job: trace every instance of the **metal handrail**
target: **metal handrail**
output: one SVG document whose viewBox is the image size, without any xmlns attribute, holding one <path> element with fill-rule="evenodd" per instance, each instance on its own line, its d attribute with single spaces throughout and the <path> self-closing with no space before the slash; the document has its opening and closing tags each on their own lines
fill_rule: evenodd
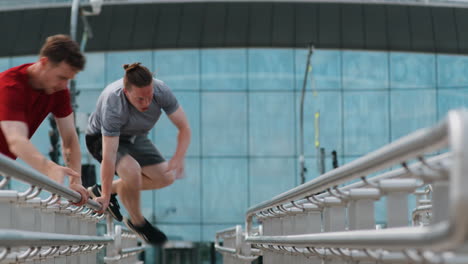
<svg viewBox="0 0 468 264">
<path fill-rule="evenodd" d="M 420 155 L 426 152 L 435 150 L 447 144 L 447 140 L 446 136 L 448 127 L 446 122 L 442 122 L 433 129 L 422 129 L 400 139 L 369 154 L 324 174 L 306 183 L 281 194 L 269 200 L 250 208 L 246 213 L 247 221 L 255 212 L 279 205 L 283 203 L 315 194 L 326 189 L 378 171 L 385 168 L 395 163 L 399 163 L 407 160 L 408 158 Z M 428 146 L 427 142 L 436 142 Z M 247 228 L 248 232 L 251 229 Z"/>
<path fill-rule="evenodd" d="M 123 254 L 128 254 L 137 253 L 145 250 L 147 248 L 144 246 L 139 246 L 137 247 L 125 248 L 120 250 L 120 254 L 125 255 Z"/>
<path fill-rule="evenodd" d="M 107 244 L 113 241 L 113 237 L 107 236 L 98 236 L 76 235 L 63 234 L 49 233 L 28 231 L 9 229 L 0 229 L 0 247 L 5 247 L 36 246 L 56 246 L 79 245 L 102 244 Z"/>
<path fill-rule="evenodd" d="M 468 114 L 467 110 L 449 111 L 448 118 L 433 128 L 420 130 L 348 164 L 327 173 L 308 183 L 293 189 L 250 209 L 246 216 L 246 242 L 256 244 L 273 244 L 285 246 L 294 246 L 303 245 L 336 248 L 383 248 L 395 250 L 403 250 L 409 247 L 416 249 L 430 249 L 436 251 L 440 251 L 454 248 L 464 242 L 468 232 L 468 213 L 466 209 L 468 201 L 468 194 L 465 189 L 468 184 L 468 178 L 463 174 L 468 171 Z M 257 211 L 312 194 L 325 189 L 360 177 L 389 166 L 440 148 L 448 145 L 452 148 L 452 162 L 449 186 L 450 190 L 450 197 L 449 220 L 426 227 L 414 228 L 394 228 L 383 230 L 362 230 L 301 235 L 275 236 L 250 236 L 251 222 L 252 218 Z"/>
<path fill-rule="evenodd" d="M 72 190 L 54 181 L 46 176 L 31 168 L 26 167 L 14 161 L 2 154 L 0 154 L 0 172 L 5 175 L 7 175 L 12 178 L 22 181 L 31 185 L 32 186 L 36 186 L 44 190 L 46 190 L 61 197 L 76 203 L 81 200 L 81 196 L 79 193 Z M 97 211 L 101 210 L 101 205 L 93 200 L 89 199 L 85 205 Z"/>
<path fill-rule="evenodd" d="M 351 190 L 361 188 L 370 185 L 378 185 L 380 181 L 390 179 L 396 178 L 415 177 L 414 172 L 419 172 L 418 170 L 423 169 L 421 168 L 427 169 L 427 166 L 437 166 L 437 169 L 448 169 L 450 165 L 450 161 L 451 153 L 446 153 L 427 159 L 424 164 L 421 162 L 417 162 L 407 167 L 407 169 L 401 168 L 386 172 L 381 174 L 377 176 L 373 176 L 365 181 L 360 181 L 338 188 L 340 192 L 348 193 Z M 305 203 L 310 203 L 310 200 L 304 198 L 293 203 L 297 206 L 301 206 Z M 327 192 L 312 196 L 318 199 L 330 196 Z M 292 204 L 284 204 L 282 205 L 286 210 L 295 206 L 291 203 Z M 219 231 L 218 233 L 223 232 Z"/>
</svg>

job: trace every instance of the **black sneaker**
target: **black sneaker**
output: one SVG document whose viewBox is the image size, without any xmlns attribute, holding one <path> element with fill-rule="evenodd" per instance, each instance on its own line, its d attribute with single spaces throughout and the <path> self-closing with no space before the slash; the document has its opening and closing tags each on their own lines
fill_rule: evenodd
<svg viewBox="0 0 468 264">
<path fill-rule="evenodd" d="M 164 244 L 167 240 L 167 238 L 165 234 L 156 227 L 152 226 L 145 218 L 145 224 L 142 226 L 137 226 L 133 225 L 130 219 L 124 218 L 124 222 L 129 229 L 134 231 L 138 236 L 148 243 L 153 245 L 160 246 Z"/>
<path fill-rule="evenodd" d="M 116 197 L 116 194 L 111 194 L 109 205 L 107 209 L 107 210 L 114 218 L 115 219 L 120 222 L 124 219 L 120 212 L 120 206 Z M 96 184 L 88 188 L 88 192 L 92 198 L 101 197 L 101 186 Z"/>
</svg>

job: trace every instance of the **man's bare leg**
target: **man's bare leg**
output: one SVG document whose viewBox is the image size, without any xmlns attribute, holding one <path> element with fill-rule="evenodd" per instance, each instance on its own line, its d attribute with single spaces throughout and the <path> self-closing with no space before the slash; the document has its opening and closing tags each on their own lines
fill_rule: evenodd
<svg viewBox="0 0 468 264">
<path fill-rule="evenodd" d="M 145 221 L 140 208 L 140 192 L 142 184 L 142 180 L 141 173 L 142 175 L 142 170 L 138 162 L 129 155 L 126 155 L 120 159 L 117 165 L 117 171 L 120 178 L 115 190 L 120 197 L 121 200 L 128 212 L 131 220 L 134 225 L 143 225 Z"/>
<path fill-rule="evenodd" d="M 142 174 L 141 172 L 142 179 L 141 190 L 149 190 L 160 189 L 170 185 L 174 182 L 175 176 L 173 172 L 167 172 L 168 162 L 162 162 L 162 163 L 141 167 Z M 118 179 L 113 181 L 112 188 L 112 193 L 117 193 L 117 190 L 120 188 L 119 185 L 122 184 L 122 179 Z"/>
</svg>

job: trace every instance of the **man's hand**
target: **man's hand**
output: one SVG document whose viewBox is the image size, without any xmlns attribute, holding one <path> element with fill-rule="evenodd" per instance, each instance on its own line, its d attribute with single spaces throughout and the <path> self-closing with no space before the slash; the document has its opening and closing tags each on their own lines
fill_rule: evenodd
<svg viewBox="0 0 468 264">
<path fill-rule="evenodd" d="M 80 178 L 80 174 L 71 169 L 67 167 L 60 166 L 51 161 L 48 162 L 50 162 L 46 173 L 48 177 L 57 182 L 63 184 L 65 176 L 75 177 Z"/>
<path fill-rule="evenodd" d="M 96 211 L 100 214 L 103 214 L 105 212 L 109 205 L 110 200 L 110 196 L 108 197 L 103 196 L 95 198 L 95 201 L 101 204 L 102 207 L 100 211 Z"/>
<path fill-rule="evenodd" d="M 79 206 L 84 205 L 87 201 L 89 197 L 89 195 L 87 191 L 82 185 L 78 184 L 70 184 L 69 188 L 70 187 L 73 190 L 81 194 L 81 199 L 80 201 L 76 203 L 71 203 L 74 205 Z"/>
<path fill-rule="evenodd" d="M 175 176 L 175 179 L 180 179 L 184 177 L 184 172 L 185 168 L 184 159 L 182 159 L 174 158 L 169 161 L 168 171 L 166 172 L 173 172 Z"/>
</svg>

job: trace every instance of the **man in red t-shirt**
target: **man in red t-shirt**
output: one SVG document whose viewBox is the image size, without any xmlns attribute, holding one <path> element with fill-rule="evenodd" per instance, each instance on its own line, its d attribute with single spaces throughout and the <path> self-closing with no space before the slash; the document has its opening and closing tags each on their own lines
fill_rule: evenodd
<svg viewBox="0 0 468 264">
<path fill-rule="evenodd" d="M 82 198 L 78 205 L 84 204 L 88 199 L 88 194 L 81 182 L 81 152 L 75 127 L 69 92 L 67 88 L 68 81 L 74 78 L 76 74 L 84 68 L 85 58 L 81 53 L 78 44 L 65 35 L 56 35 L 48 38 L 41 49 L 39 58 L 37 62 L 14 67 L 0 74 L 0 153 L 13 159 L 20 158 L 32 167 L 57 182 L 62 183 L 66 175 L 70 176 L 70 188 L 80 193 Z M 62 141 L 64 159 L 67 167 L 61 166 L 49 160 L 39 152 L 35 146 L 31 143 L 30 138 L 50 112 L 54 115 Z"/>
</svg>

